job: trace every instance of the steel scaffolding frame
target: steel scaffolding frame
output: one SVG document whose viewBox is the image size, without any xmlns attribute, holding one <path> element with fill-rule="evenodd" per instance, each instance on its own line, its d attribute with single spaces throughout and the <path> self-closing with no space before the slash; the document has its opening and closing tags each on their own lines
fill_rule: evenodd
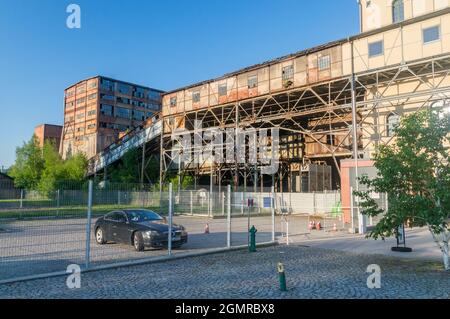
<svg viewBox="0 0 450 319">
<path fill-rule="evenodd" d="M 340 175 L 339 158 L 370 158 L 375 147 L 381 144 L 391 142 L 395 136 L 384 137 L 387 127 L 380 118 L 395 111 L 400 114 L 416 111 L 430 105 L 435 101 L 449 98 L 450 92 L 450 55 L 443 55 L 416 61 L 402 63 L 394 66 L 372 70 L 292 89 L 271 93 L 266 95 L 207 108 L 199 109 L 164 117 L 161 139 L 161 168 L 160 183 L 163 184 L 169 171 L 177 171 L 180 182 L 186 174 L 194 175 L 196 181 L 200 176 L 210 175 L 210 180 L 220 186 L 227 172 L 232 172 L 235 187 L 239 187 L 239 175 L 242 179 L 246 188 L 248 177 L 252 179 L 254 188 L 260 180 L 263 187 L 263 176 L 257 174 L 258 167 L 235 163 L 211 165 L 206 161 L 201 164 L 186 163 L 175 167 L 171 150 L 176 142 L 171 140 L 172 132 L 181 127 L 194 134 L 194 120 L 202 120 L 202 132 L 210 128 L 236 128 L 245 129 L 252 128 L 257 130 L 277 127 L 288 142 L 280 143 L 280 150 L 293 151 L 289 136 L 300 136 L 301 146 L 302 157 L 282 154 L 279 173 L 272 176 L 272 185 L 287 176 L 289 191 L 292 183 L 292 164 L 300 164 L 306 161 L 330 160 Z M 322 151 L 313 152 L 304 149 L 307 142 L 320 146 Z M 399 92 L 403 85 L 411 85 L 415 88 L 407 92 Z M 193 148 L 185 151 L 194 153 L 198 151 Z M 204 146 L 209 142 L 204 140 Z"/>
</svg>

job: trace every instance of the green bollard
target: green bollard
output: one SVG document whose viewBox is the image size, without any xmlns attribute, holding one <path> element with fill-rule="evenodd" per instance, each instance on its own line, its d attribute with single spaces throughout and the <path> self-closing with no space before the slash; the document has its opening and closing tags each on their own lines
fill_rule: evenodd
<svg viewBox="0 0 450 319">
<path fill-rule="evenodd" d="M 282 263 L 278 263 L 278 272 L 279 276 L 280 290 L 283 291 L 287 291 L 286 280 L 284 266 Z"/>
<path fill-rule="evenodd" d="M 253 227 L 249 230 L 250 234 L 249 252 L 256 252 L 256 236 L 257 228 L 256 230 L 255 226 L 251 226 Z"/>
</svg>

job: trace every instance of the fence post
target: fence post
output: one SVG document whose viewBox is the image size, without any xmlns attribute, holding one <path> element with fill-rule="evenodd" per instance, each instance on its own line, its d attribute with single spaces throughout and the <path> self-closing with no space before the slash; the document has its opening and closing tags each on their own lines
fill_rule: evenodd
<svg viewBox="0 0 450 319">
<path fill-rule="evenodd" d="M 241 214 L 244 215 L 244 192 L 241 192 Z"/>
<path fill-rule="evenodd" d="M 354 222 L 354 204 L 353 199 L 354 201 L 353 192 L 353 187 L 350 187 L 350 201 L 351 219 L 351 225 L 352 233 L 355 233 Z"/>
<path fill-rule="evenodd" d="M 121 199 L 121 193 L 119 189 L 118 192 L 118 199 L 117 203 L 118 201 L 118 206 L 122 205 L 121 204 L 120 197 Z"/>
<path fill-rule="evenodd" d="M 86 239 L 85 260 L 85 265 L 86 269 L 89 269 L 90 265 L 90 252 L 91 224 L 92 208 L 93 188 L 93 181 L 89 179 L 88 196 L 88 208 L 87 213 L 86 234 Z"/>
<path fill-rule="evenodd" d="M 223 192 L 220 193 L 221 198 L 222 208 L 222 216 L 226 215 L 225 214 L 225 193 Z"/>
<path fill-rule="evenodd" d="M 275 239 L 275 213 L 274 204 L 275 200 L 274 191 L 274 186 L 272 186 L 271 191 L 271 210 L 272 228 L 272 240 L 274 243 Z"/>
<path fill-rule="evenodd" d="M 168 222 L 169 229 L 168 232 L 168 255 L 171 256 L 172 254 L 172 223 L 173 207 L 172 191 L 173 191 L 172 187 L 172 183 L 170 183 L 169 186 L 169 203 Z"/>
<path fill-rule="evenodd" d="M 228 185 L 227 188 L 227 195 L 228 193 L 227 202 L 227 248 L 231 248 L 231 185 Z"/>
<path fill-rule="evenodd" d="M 57 217 L 59 217 L 60 203 L 60 191 L 58 188 L 57 193 Z"/>
<path fill-rule="evenodd" d="M 21 210 L 23 207 L 23 203 L 24 191 L 25 190 L 21 189 L 20 198 L 20 206 Z"/>
<path fill-rule="evenodd" d="M 313 195 L 313 211 L 315 215 L 316 213 L 316 193 L 314 190 Z"/>
<path fill-rule="evenodd" d="M 190 191 L 190 213 L 192 217 L 193 215 L 193 193 L 191 189 Z"/>
</svg>

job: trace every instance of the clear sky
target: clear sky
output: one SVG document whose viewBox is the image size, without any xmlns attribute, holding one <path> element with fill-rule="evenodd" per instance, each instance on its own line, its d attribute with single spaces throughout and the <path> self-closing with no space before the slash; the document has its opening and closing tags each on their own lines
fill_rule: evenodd
<svg viewBox="0 0 450 319">
<path fill-rule="evenodd" d="M 164 90 L 169 90 L 222 75 L 235 70 L 358 33 L 358 8 L 356 0 L 326 0 L 316 1 L 294 0 L 71 0 L 0 0 L 0 166 L 10 166 L 15 160 L 15 148 L 31 137 L 35 126 L 44 123 L 63 125 L 63 91 L 68 86 L 90 76 L 102 75 Z M 81 6 L 81 29 L 69 29 L 66 25 L 66 8 L 71 2 Z"/>
</svg>

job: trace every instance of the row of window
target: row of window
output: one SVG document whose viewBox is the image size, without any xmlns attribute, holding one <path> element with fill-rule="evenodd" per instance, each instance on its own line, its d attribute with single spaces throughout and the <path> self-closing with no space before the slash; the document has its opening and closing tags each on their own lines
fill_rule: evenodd
<svg viewBox="0 0 450 319">
<path fill-rule="evenodd" d="M 136 107 L 140 107 L 154 110 L 158 110 L 160 109 L 160 105 L 156 103 L 147 103 L 122 97 L 116 97 L 111 95 L 105 94 L 101 94 L 101 98 L 102 100 L 111 101 L 113 104 L 116 100 L 119 103 L 131 105 Z"/>
<path fill-rule="evenodd" d="M 100 128 L 105 128 L 112 129 L 116 130 L 125 131 L 129 129 L 131 128 L 129 127 L 131 126 L 127 125 L 112 123 L 104 122 L 100 122 L 99 125 Z"/>
<path fill-rule="evenodd" d="M 119 117 L 120 118 L 129 119 L 133 119 L 139 121 L 144 121 L 148 118 L 152 117 L 153 116 L 153 112 L 148 112 L 146 113 L 142 111 L 128 109 L 128 108 L 117 107 L 113 107 L 112 105 L 105 104 L 101 104 L 100 111 L 102 115 Z"/>
<path fill-rule="evenodd" d="M 319 57 L 318 62 L 318 67 L 319 71 L 330 69 L 331 65 L 331 59 L 329 55 Z M 294 65 L 290 65 L 282 68 L 282 80 L 284 81 L 293 80 L 294 76 Z M 258 79 L 257 75 L 253 75 L 248 77 L 247 84 L 249 89 L 257 88 L 258 84 Z M 219 97 L 228 95 L 228 90 L 227 84 L 220 84 L 218 87 L 218 93 Z M 192 94 L 192 99 L 193 103 L 200 103 L 200 91 L 193 91 Z M 174 108 L 177 104 L 177 97 L 170 97 L 170 106 Z"/>
<path fill-rule="evenodd" d="M 422 34 L 423 44 L 425 44 L 440 40 L 441 35 L 440 34 L 440 25 L 436 26 L 430 27 L 429 28 L 425 28 L 422 30 Z M 369 54 L 369 58 L 379 56 L 384 54 L 384 42 L 385 41 L 382 40 L 370 43 L 369 44 L 369 49 L 368 47 Z"/>
<path fill-rule="evenodd" d="M 87 125 L 87 129 L 90 130 L 94 129 L 96 128 L 96 124 L 94 123 Z M 85 127 L 77 127 L 76 130 L 76 132 L 80 133 L 85 131 Z"/>
<path fill-rule="evenodd" d="M 161 93 L 156 91 L 151 90 L 147 90 L 141 87 L 134 87 L 134 86 L 119 82 L 114 82 L 106 79 L 102 79 L 101 85 L 101 89 L 108 91 L 114 92 L 115 91 L 119 93 L 124 95 L 133 96 L 139 98 L 146 98 L 154 100 L 161 100 Z"/>
<path fill-rule="evenodd" d="M 77 87 L 73 90 L 66 92 L 66 97 L 71 97 L 75 95 L 75 93 L 78 94 L 82 94 L 86 92 L 86 85 L 82 85 Z M 97 82 L 89 82 L 87 86 L 87 90 L 89 90 L 93 89 L 97 87 Z"/>
</svg>

